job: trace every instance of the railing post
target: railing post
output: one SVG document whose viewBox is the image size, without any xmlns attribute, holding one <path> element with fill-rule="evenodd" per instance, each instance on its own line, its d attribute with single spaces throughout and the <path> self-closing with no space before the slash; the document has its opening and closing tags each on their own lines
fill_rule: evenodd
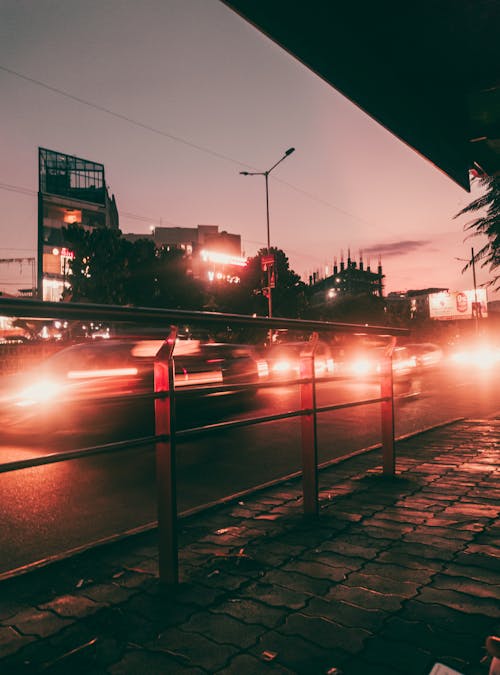
<svg viewBox="0 0 500 675">
<path fill-rule="evenodd" d="M 177 509 L 176 488 L 175 402 L 174 395 L 174 371 L 173 354 L 177 333 L 177 327 L 171 326 L 169 335 L 163 344 L 156 356 L 154 364 L 154 393 L 165 395 L 154 400 L 155 419 L 156 455 L 157 492 L 158 502 L 159 572 L 160 583 L 167 585 L 176 585 L 178 581 Z"/>
<path fill-rule="evenodd" d="M 300 377 L 309 380 L 300 385 L 301 405 L 302 410 L 312 411 L 301 417 L 302 459 L 303 489 L 303 508 L 305 516 L 317 516 L 319 508 L 318 499 L 317 436 L 316 393 L 315 380 L 314 353 L 318 340 L 318 334 L 313 332 L 307 349 L 300 354 Z"/>
<path fill-rule="evenodd" d="M 395 475 L 395 451 L 394 428 L 394 403 L 393 380 L 392 356 L 396 342 L 396 338 L 392 338 L 385 350 L 382 363 L 381 382 L 381 398 L 387 399 L 381 403 L 381 423 L 382 439 L 383 471 L 384 475 Z"/>
</svg>

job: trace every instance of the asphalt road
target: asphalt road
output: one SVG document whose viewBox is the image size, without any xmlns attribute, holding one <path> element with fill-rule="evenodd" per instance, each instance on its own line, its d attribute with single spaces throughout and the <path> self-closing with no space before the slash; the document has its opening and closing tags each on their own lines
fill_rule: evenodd
<svg viewBox="0 0 500 675">
<path fill-rule="evenodd" d="M 1 510 L 0 515 L 0 574 L 67 552 L 154 521 L 156 517 L 156 484 L 153 447 L 122 451 L 118 454 L 84 458 L 0 475 Z M 300 470 L 300 419 L 287 419 L 250 427 L 217 432 L 206 437 L 179 442 L 177 451 L 178 505 L 181 513 L 201 506 Z M 412 395 L 396 401 L 396 437 L 457 417 L 486 417 L 500 409 L 500 393 L 494 372 L 436 371 L 424 375 L 413 383 Z M 319 462 L 323 462 L 380 442 L 380 406 L 374 404 L 366 406 L 325 413 L 318 415 Z M 260 391 L 253 403 L 244 409 L 225 401 L 212 420 L 285 412 L 298 407 L 299 395 L 296 386 L 283 386 Z M 318 405 L 340 403 L 378 397 L 380 391 L 374 384 L 320 383 L 317 392 Z M 2 461 L 8 461 L 53 452 L 53 446 L 41 447 L 9 443 L 2 447 Z M 193 421 L 197 418 L 193 407 Z"/>
</svg>

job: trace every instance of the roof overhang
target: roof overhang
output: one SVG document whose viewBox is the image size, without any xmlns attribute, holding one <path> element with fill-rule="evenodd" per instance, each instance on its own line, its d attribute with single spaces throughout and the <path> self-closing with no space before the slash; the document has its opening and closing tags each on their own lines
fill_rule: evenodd
<svg viewBox="0 0 500 675">
<path fill-rule="evenodd" d="M 288 0 L 220 0 L 251 23 L 394 134 L 430 161 L 468 191 L 471 170 L 490 175 L 500 174 L 500 60 L 498 56 L 498 37 L 500 33 L 500 3 L 493 0 L 425 0 L 421 2 L 381 1 L 335 2 L 331 0 L 310 0 L 301 3 Z"/>
</svg>

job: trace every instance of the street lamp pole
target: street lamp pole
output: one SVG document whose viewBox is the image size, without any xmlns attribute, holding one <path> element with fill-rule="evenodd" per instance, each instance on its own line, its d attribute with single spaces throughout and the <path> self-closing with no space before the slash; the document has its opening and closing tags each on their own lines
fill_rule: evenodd
<svg viewBox="0 0 500 675">
<path fill-rule="evenodd" d="M 253 172 L 241 171 L 240 174 L 246 176 L 264 176 L 265 180 L 266 206 L 267 241 L 267 253 L 269 256 L 271 247 L 270 242 L 270 223 L 269 200 L 269 174 L 285 159 L 296 150 L 292 147 L 285 151 L 284 155 L 268 170 L 261 172 Z M 272 318 L 272 293 L 271 278 L 272 268 L 274 265 L 267 264 L 267 282 L 268 304 L 268 316 Z"/>
</svg>

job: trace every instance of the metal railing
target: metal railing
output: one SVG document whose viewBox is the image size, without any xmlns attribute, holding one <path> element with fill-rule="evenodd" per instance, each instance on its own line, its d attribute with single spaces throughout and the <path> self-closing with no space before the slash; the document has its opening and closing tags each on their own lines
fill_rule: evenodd
<svg viewBox="0 0 500 675">
<path fill-rule="evenodd" d="M 136 308 L 89 304 L 54 303 L 0 298 L 0 315 L 29 319 L 124 322 L 164 330 L 163 343 L 154 360 L 154 388 L 150 395 L 128 395 L 129 398 L 150 398 L 154 400 L 155 435 L 54 453 L 40 457 L 8 462 L 0 464 L 0 473 L 13 471 L 75 459 L 94 454 L 106 454 L 151 443 L 155 444 L 157 488 L 160 581 L 165 584 L 178 584 L 176 445 L 178 440 L 232 428 L 255 425 L 294 417 L 301 419 L 303 509 L 305 516 L 312 517 L 318 515 L 318 462 L 317 417 L 320 413 L 376 403 L 381 404 L 382 455 L 383 474 L 393 475 L 395 471 L 394 410 L 392 355 L 397 336 L 408 335 L 407 329 L 378 326 L 279 318 L 268 318 L 242 315 L 148 308 Z M 176 424 L 173 352 L 178 332 L 178 326 L 186 324 L 260 328 L 267 332 L 274 329 L 285 329 L 311 333 L 311 338 L 301 353 L 299 379 L 254 383 L 255 388 L 275 387 L 284 384 L 297 384 L 300 388 L 300 408 L 282 413 L 221 422 L 177 431 Z M 315 352 L 319 334 L 345 333 L 383 337 L 386 345 L 380 378 L 381 397 L 346 403 L 318 406 L 316 398 Z M 241 388 L 235 384 L 228 386 L 211 386 L 210 390 L 219 392 Z M 240 387 L 247 389 L 253 385 L 246 384 Z M 325 381 L 334 378 L 321 378 Z"/>
</svg>

